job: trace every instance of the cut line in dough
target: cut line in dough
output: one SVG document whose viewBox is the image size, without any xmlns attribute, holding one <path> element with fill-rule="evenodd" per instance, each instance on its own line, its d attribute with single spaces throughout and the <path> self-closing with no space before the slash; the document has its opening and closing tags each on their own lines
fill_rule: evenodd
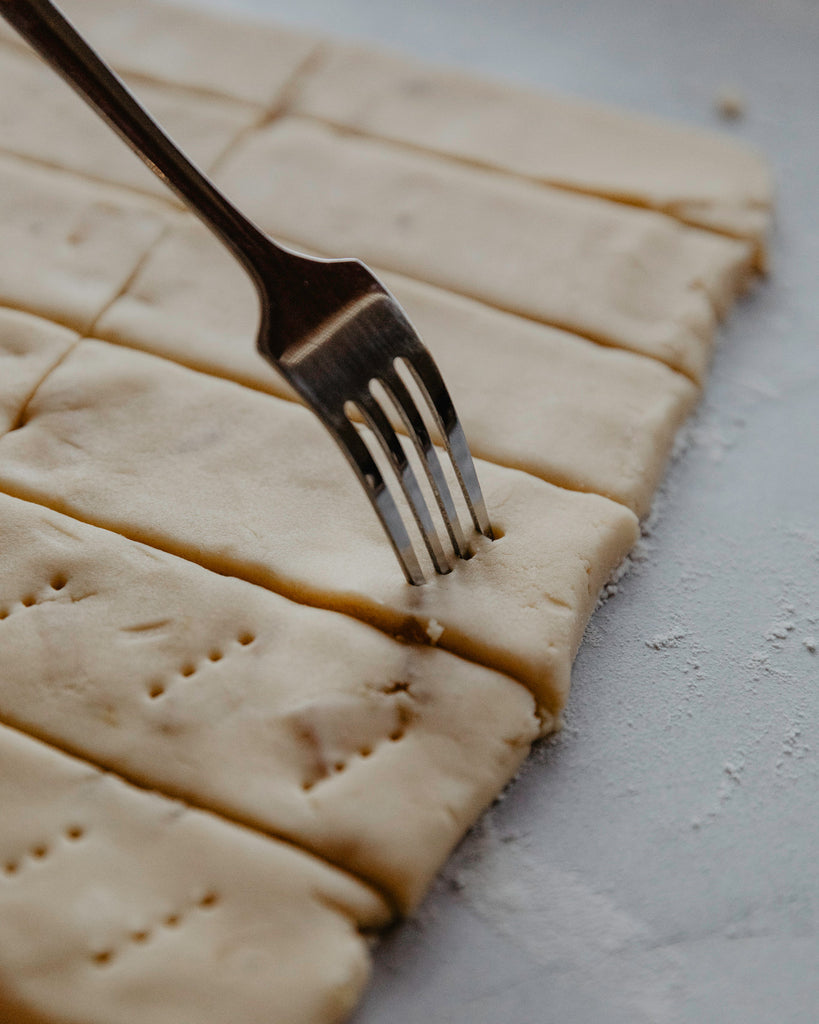
<svg viewBox="0 0 819 1024">
<path fill-rule="evenodd" d="M 512 680 L 433 648 L 401 644 L 348 617 L 308 607 L 34 505 L 0 494 L 0 522 L 4 567 L 0 589 L 0 719 L 130 779 L 295 843 L 378 887 L 404 912 L 415 906 L 456 842 L 516 771 L 540 728 L 530 693 Z"/>
<path fill-rule="evenodd" d="M 699 391 L 688 379 L 655 360 L 589 342 L 572 334 L 498 311 L 476 302 L 397 275 L 378 273 L 399 301 L 437 361 L 465 428 L 473 454 L 490 461 L 520 469 L 562 487 L 600 494 L 625 504 L 640 516 L 646 515 L 672 447 L 674 434 L 696 401 Z M 259 316 L 253 286 L 232 258 L 198 224 L 188 221 L 170 230 L 154 248 L 123 295 L 103 315 L 94 330 L 99 337 L 169 358 L 188 366 L 294 400 L 295 396 L 285 381 L 256 354 L 252 344 Z M 405 432 L 399 417 L 394 416 L 394 427 Z"/>
<path fill-rule="evenodd" d="M 744 145 L 725 136 L 565 96 L 554 96 L 451 69 L 438 67 L 369 45 L 336 43 L 326 46 L 312 74 L 301 81 L 291 112 L 311 116 L 350 130 L 398 142 L 546 183 L 660 210 L 691 224 L 752 241 L 757 250 L 757 263 L 764 267 L 772 200 L 770 175 L 762 158 Z"/>
<path fill-rule="evenodd" d="M 700 382 L 708 364 L 717 319 L 746 287 L 753 271 L 753 247 L 748 243 L 683 225 L 660 213 L 548 187 L 365 138 L 350 136 L 313 122 L 286 117 L 242 140 L 221 165 L 215 179 L 267 231 L 335 257 L 354 255 L 368 263 L 471 297 L 506 311 L 566 329 L 596 341 L 651 356 Z"/>
<path fill-rule="evenodd" d="M 338 1024 L 352 1009 L 370 972 L 367 945 L 360 932 L 386 925 L 390 913 L 375 892 L 309 855 L 158 795 L 140 790 L 0 724 L 0 949 L 0 1019 L 17 1024 L 63 1021 L 179 1024 L 180 1020 L 216 1024 L 238 1019 L 249 1024 Z"/>
<path fill-rule="evenodd" d="M 0 439 L 0 486 L 7 491 L 195 560 L 213 569 L 265 585 L 299 601 L 339 610 L 415 642 L 426 642 L 431 618 L 445 627 L 438 646 L 512 676 L 532 690 L 544 716 L 544 730 L 552 729 L 568 693 L 571 663 L 601 587 L 638 537 L 637 517 L 623 506 L 598 496 L 562 490 L 516 470 L 479 462 L 478 469 L 501 539 L 479 543 L 474 557 L 428 587 L 408 587 L 395 569 L 394 555 L 357 481 L 314 415 L 303 407 L 204 375 L 146 354 L 84 340 L 43 384 L 30 404 L 25 427 Z"/>
</svg>

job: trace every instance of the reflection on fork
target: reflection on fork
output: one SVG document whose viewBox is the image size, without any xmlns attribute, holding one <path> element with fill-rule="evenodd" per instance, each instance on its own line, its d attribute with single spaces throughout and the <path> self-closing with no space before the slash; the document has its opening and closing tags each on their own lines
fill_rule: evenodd
<svg viewBox="0 0 819 1024">
<path fill-rule="evenodd" d="M 437 366 L 395 300 L 366 267 L 358 261 L 313 259 L 278 246 L 243 216 L 179 150 L 49 0 L 0 0 L 0 12 L 56 71 L 61 74 L 232 252 L 254 281 L 262 307 L 256 347 L 279 370 L 328 429 L 346 455 L 382 523 L 408 582 L 419 585 L 426 580 L 405 524 L 378 463 L 377 451 L 371 451 L 349 414 L 354 411 L 370 429 L 395 476 L 437 573 L 448 573 L 452 567 L 408 456 L 390 421 L 387 405 L 392 405 L 413 443 L 457 558 L 470 554 L 445 474 L 411 388 L 421 395 L 445 444 L 476 530 L 491 539 L 491 526 L 465 435 Z"/>
</svg>

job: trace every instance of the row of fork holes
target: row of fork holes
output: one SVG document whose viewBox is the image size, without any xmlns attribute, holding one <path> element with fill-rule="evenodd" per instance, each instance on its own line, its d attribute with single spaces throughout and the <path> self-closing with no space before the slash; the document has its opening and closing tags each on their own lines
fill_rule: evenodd
<svg viewBox="0 0 819 1024">
<path fill-rule="evenodd" d="M 52 851 L 46 842 L 35 844 L 28 852 L 28 856 L 35 861 L 44 861 Z M 64 838 L 70 842 L 77 842 L 85 836 L 85 831 L 80 825 L 71 825 L 64 829 L 62 834 Z M 4 875 L 9 876 L 15 876 L 22 868 L 22 860 L 7 860 L 3 867 Z"/>
<path fill-rule="evenodd" d="M 302 782 L 303 791 L 309 791 L 320 782 L 344 771 L 348 766 L 352 758 L 338 761 L 332 766 L 332 773 L 312 780 L 307 779 Z M 392 744 L 401 741 L 406 733 L 406 726 L 409 719 L 408 715 L 402 713 L 399 725 L 386 737 Z M 385 688 L 383 692 L 389 695 L 394 695 L 400 693 L 409 693 L 409 683 L 403 682 L 396 682 Z M 357 753 L 360 758 L 368 758 L 373 754 L 374 748 L 370 745 L 364 745 L 358 749 Z"/>
<path fill-rule="evenodd" d="M 135 945 L 143 945 L 149 942 L 156 933 L 157 929 L 142 928 L 132 931 L 127 938 Z M 112 963 L 116 955 L 115 949 L 108 948 L 93 952 L 91 959 L 95 966 L 103 967 Z M 208 891 L 189 909 L 197 909 L 208 910 L 214 908 L 220 901 L 219 895 L 214 891 Z M 161 922 L 159 926 L 169 930 L 180 928 L 185 916 L 182 912 L 175 912 L 168 914 Z"/>
<path fill-rule="evenodd" d="M 149 685 L 148 694 L 150 698 L 157 699 L 165 694 L 168 685 L 159 680 L 155 680 Z M 186 661 L 179 670 L 179 675 L 188 679 L 197 673 L 197 664 L 192 661 Z M 244 631 L 238 635 L 236 639 L 239 645 L 243 647 L 249 647 L 256 639 L 256 635 L 249 631 Z M 214 647 L 207 654 L 206 661 L 210 663 L 217 663 L 225 657 L 225 652 L 220 648 Z"/>
<path fill-rule="evenodd" d="M 49 585 L 52 591 L 59 592 L 67 585 L 68 581 L 67 577 L 63 574 L 59 573 L 52 578 Z M 32 607 L 38 603 L 38 599 L 36 595 L 29 593 L 21 599 L 20 604 L 26 608 Z M 0 606 L 0 620 L 7 618 L 10 613 L 8 606 Z"/>
<path fill-rule="evenodd" d="M 405 735 L 405 729 L 402 727 L 397 727 L 388 737 L 389 742 L 397 742 L 403 739 Z M 322 780 L 331 776 L 329 775 L 312 780 L 304 780 L 301 788 L 305 791 L 309 791 Z M 332 774 L 338 774 L 344 771 L 348 766 L 351 759 L 347 759 L 349 760 L 336 762 L 332 767 Z M 365 745 L 360 748 L 357 752 L 358 756 L 365 758 L 371 756 L 374 751 L 373 746 Z"/>
</svg>

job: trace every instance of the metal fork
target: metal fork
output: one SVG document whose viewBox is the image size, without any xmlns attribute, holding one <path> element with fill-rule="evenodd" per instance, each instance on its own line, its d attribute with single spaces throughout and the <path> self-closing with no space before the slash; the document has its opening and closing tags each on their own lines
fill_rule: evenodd
<svg viewBox="0 0 819 1024">
<path fill-rule="evenodd" d="M 49 0 L 0 0 L 0 13 L 59 74 L 122 136 L 145 162 L 227 246 L 252 278 L 262 306 L 256 347 L 287 380 L 329 430 L 351 464 L 387 534 L 409 584 L 425 583 L 425 577 L 397 505 L 371 452 L 347 412 L 354 407 L 375 436 L 393 470 L 437 572 L 446 574 L 452 567 L 406 452 L 372 386 L 380 382 L 398 413 L 424 467 L 455 554 L 466 559 L 470 553 L 444 472 L 422 415 L 397 368 L 403 361 L 428 404 L 448 451 L 476 530 L 492 539 L 492 529 L 465 435 L 439 370 L 395 299 L 362 263 L 353 259 L 312 259 L 277 245 L 241 214 L 177 148 L 120 81 Z"/>
</svg>

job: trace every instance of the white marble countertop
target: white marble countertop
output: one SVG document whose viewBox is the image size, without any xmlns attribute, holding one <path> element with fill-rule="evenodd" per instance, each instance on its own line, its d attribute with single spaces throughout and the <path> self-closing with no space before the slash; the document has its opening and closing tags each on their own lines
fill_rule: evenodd
<svg viewBox="0 0 819 1024">
<path fill-rule="evenodd" d="M 464 843 L 415 919 L 397 928 L 378 949 L 373 984 L 354 1024 L 709 1024 L 808 1024 L 819 1019 L 819 664 L 811 638 L 819 639 L 819 113 L 819 4 L 813 0 L 426 0 L 209 0 L 213 5 L 262 13 L 289 22 L 377 40 L 425 57 L 727 131 L 758 145 L 773 163 L 779 194 L 771 276 L 733 315 L 723 334 L 704 402 L 688 430 L 688 443 L 667 477 L 640 563 L 595 617 L 578 658 L 565 730 L 536 750 L 520 778 Z M 747 109 L 741 121 L 719 122 L 714 99 L 724 87 L 741 92 Z"/>
</svg>

